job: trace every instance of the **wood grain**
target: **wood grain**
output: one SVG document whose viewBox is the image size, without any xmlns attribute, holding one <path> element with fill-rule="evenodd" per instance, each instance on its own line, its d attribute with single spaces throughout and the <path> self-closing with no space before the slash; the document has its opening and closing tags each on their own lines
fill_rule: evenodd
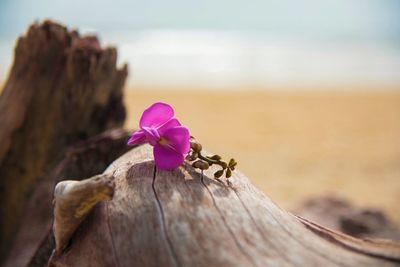
<svg viewBox="0 0 400 267">
<path fill-rule="evenodd" d="M 132 150 L 114 162 L 104 173 L 114 175 L 116 185 L 114 197 L 111 201 L 102 203 L 95 208 L 93 213 L 76 234 L 72 241 L 71 245 L 57 261 L 53 262 L 54 266 L 220 266 L 367 266 L 400 266 L 400 245 L 394 242 L 382 241 L 365 241 L 334 232 L 295 216 L 282 210 L 250 183 L 243 174 L 236 171 L 232 178 L 232 186 L 219 183 L 212 178 L 213 168 L 200 174 L 187 164 L 174 171 L 161 171 L 154 168 L 151 147 L 146 145 Z"/>
</svg>

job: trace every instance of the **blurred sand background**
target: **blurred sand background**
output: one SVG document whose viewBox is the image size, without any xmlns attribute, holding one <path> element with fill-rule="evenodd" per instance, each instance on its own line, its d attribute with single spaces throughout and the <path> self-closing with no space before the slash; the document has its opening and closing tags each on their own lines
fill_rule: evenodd
<svg viewBox="0 0 400 267">
<path fill-rule="evenodd" d="M 330 193 L 334 193 L 347 198 L 359 205 L 382 208 L 389 213 L 390 217 L 400 223 L 400 90 L 363 90 L 273 91 L 259 90 L 216 91 L 187 89 L 173 90 L 152 88 L 134 87 L 125 90 L 125 99 L 128 111 L 126 128 L 136 128 L 142 111 L 156 101 L 164 101 L 174 106 L 178 118 L 203 145 L 206 150 L 237 159 L 240 171 L 245 174 L 276 203 L 283 208 L 292 209 L 307 197 Z"/>
</svg>

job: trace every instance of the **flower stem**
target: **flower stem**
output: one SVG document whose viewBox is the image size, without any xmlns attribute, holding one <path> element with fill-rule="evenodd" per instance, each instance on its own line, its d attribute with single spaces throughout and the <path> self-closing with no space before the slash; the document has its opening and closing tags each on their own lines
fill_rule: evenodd
<svg viewBox="0 0 400 267">
<path fill-rule="evenodd" d="M 203 160 L 210 164 L 210 165 L 215 164 L 219 165 L 224 169 L 225 169 L 227 165 L 226 162 L 219 160 L 214 160 L 207 156 L 203 156 L 200 151 L 199 155 L 198 153 L 198 158 Z"/>
<path fill-rule="evenodd" d="M 229 163 L 222 160 L 221 156 L 217 155 L 209 156 L 204 156 L 202 153 L 202 146 L 195 138 L 191 136 L 190 145 L 191 149 L 186 159 L 187 161 L 192 162 L 192 166 L 201 170 L 205 170 L 214 164 L 219 165 L 222 169 L 215 172 L 213 177 L 219 181 L 220 181 L 220 177 L 225 174 L 228 184 L 230 184 L 229 179 L 231 177 L 232 173 L 235 169 L 237 163 L 234 159 L 230 159 Z"/>
</svg>

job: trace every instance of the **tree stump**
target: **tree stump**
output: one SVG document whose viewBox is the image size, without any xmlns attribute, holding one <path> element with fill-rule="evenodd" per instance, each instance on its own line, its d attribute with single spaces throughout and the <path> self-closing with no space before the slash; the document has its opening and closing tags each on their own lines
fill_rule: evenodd
<svg viewBox="0 0 400 267">
<path fill-rule="evenodd" d="M 31 26 L 25 36 L 19 38 L 15 49 L 14 62 L 7 81 L 0 97 L 0 139 L 2 143 L 0 147 L 0 261 L 11 247 L 13 238 L 21 222 L 23 209 L 30 195 L 42 177 L 51 170 L 63 159 L 66 147 L 111 128 L 122 126 L 125 118 L 125 110 L 122 100 L 122 89 L 127 73 L 127 66 L 118 69 L 116 65 L 117 53 L 115 48 L 101 48 L 97 38 L 92 36 L 82 37 L 75 31 L 68 31 L 64 26 L 48 21 Z"/>
<path fill-rule="evenodd" d="M 199 173 L 187 164 L 174 171 L 160 171 L 155 169 L 151 146 L 145 145 L 130 151 L 110 165 L 104 173 L 106 177 L 113 177 L 115 185 L 113 200 L 98 204 L 66 243 L 66 236 L 56 236 L 57 249 L 50 263 L 51 266 L 167 266 L 258 266 L 262 267 L 271 266 L 400 266 L 400 244 L 389 241 L 363 240 L 332 231 L 282 210 L 251 184 L 243 174 L 236 171 L 231 179 L 231 186 L 219 182 L 212 178 L 216 168 Z M 69 224 L 57 225 L 57 216 L 54 227 L 69 227 Z"/>
</svg>

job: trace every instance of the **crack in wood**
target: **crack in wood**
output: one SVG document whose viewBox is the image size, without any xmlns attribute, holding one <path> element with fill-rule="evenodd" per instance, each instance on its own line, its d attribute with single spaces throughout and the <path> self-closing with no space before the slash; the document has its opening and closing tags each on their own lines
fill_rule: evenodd
<svg viewBox="0 0 400 267">
<path fill-rule="evenodd" d="M 178 258 L 176 252 L 173 247 L 172 242 L 166 230 L 166 226 L 165 217 L 164 211 L 162 207 L 161 202 L 157 194 L 155 187 L 156 176 L 157 170 L 156 166 L 154 166 L 153 176 L 152 187 L 153 192 L 157 203 L 157 207 L 159 212 L 161 224 L 160 223 L 161 230 L 163 233 L 171 256 L 174 262 L 175 266 L 177 266 L 181 267 L 181 265 L 178 260 Z"/>
<path fill-rule="evenodd" d="M 201 182 L 208 192 L 212 200 L 214 206 L 221 218 L 226 228 L 233 239 L 238 248 L 246 258 L 250 261 L 253 266 L 257 266 L 256 262 L 252 259 L 252 258 L 244 249 L 236 237 L 234 233 L 226 221 L 226 220 L 221 211 L 216 203 L 216 201 L 212 193 L 204 181 L 204 175 L 202 170 L 201 175 Z"/>
</svg>

